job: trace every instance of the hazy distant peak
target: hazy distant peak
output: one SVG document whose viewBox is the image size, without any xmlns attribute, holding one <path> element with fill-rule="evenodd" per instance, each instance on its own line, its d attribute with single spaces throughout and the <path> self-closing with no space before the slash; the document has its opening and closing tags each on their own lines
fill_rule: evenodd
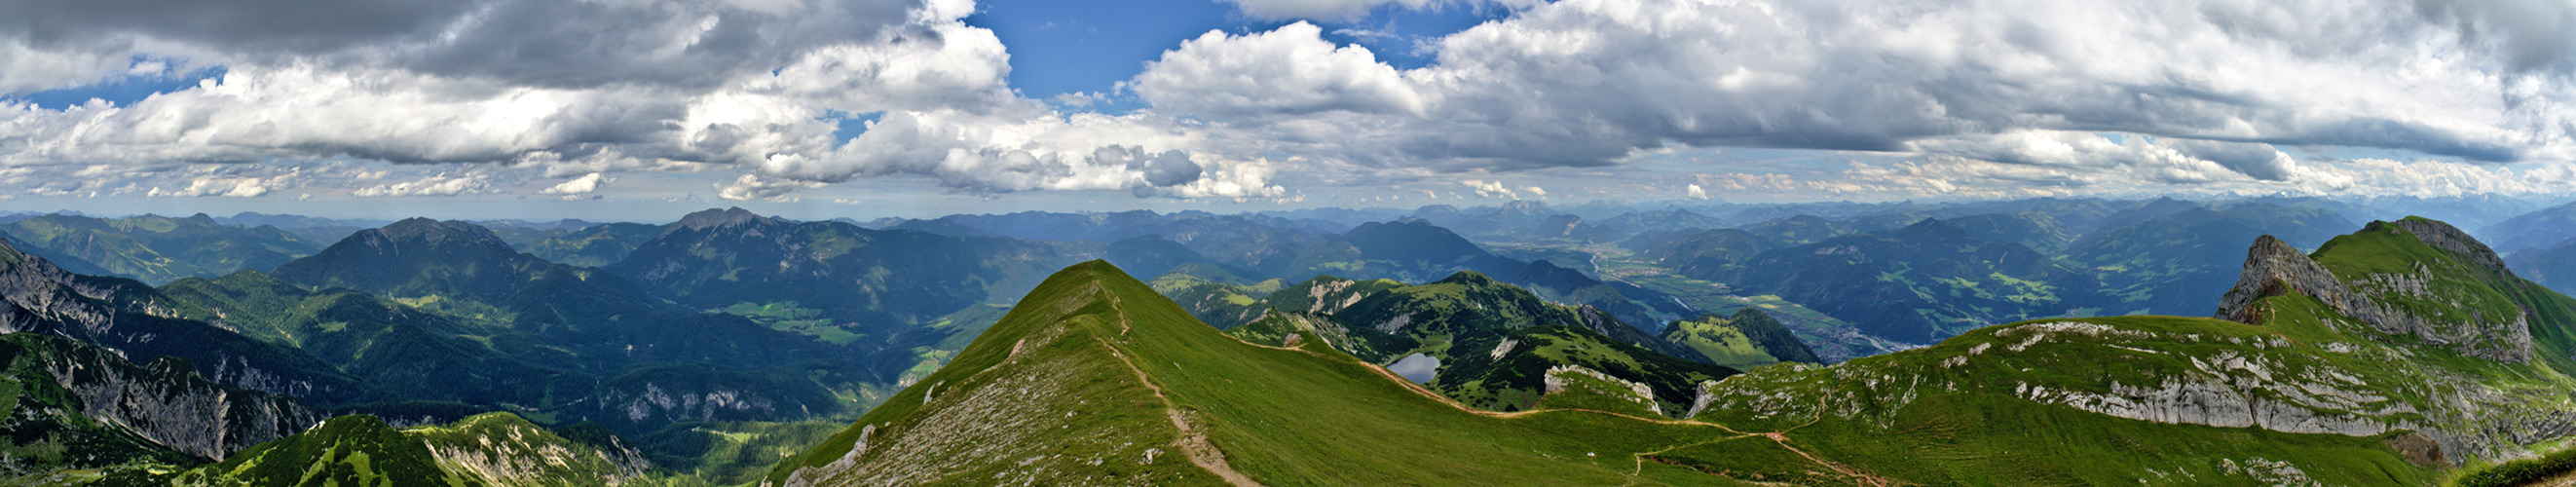
<svg viewBox="0 0 2576 487">
<path fill-rule="evenodd" d="M 365 235 L 375 235 L 393 242 L 422 242 L 431 244 L 464 243 L 480 244 L 487 243 L 507 248 L 498 235 L 486 227 L 461 221 L 444 221 L 421 217 L 414 217 L 399 221 L 381 228 L 361 233 Z"/>
<path fill-rule="evenodd" d="M 1938 241 L 1968 240 L 1973 239 L 1966 231 L 1958 227 L 1935 218 L 1926 218 L 1896 232 L 1895 236 L 1902 238 Z"/>
<path fill-rule="evenodd" d="M 765 219 L 765 218 L 741 207 L 731 207 L 724 209 L 712 209 L 696 212 L 685 216 L 675 224 L 678 228 L 701 229 L 728 227 Z"/>
</svg>

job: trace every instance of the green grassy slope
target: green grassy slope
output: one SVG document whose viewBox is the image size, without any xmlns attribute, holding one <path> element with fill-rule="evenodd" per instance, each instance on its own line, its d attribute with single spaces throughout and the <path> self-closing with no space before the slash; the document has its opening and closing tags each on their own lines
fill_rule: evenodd
<svg viewBox="0 0 2576 487">
<path fill-rule="evenodd" d="M 1785 325 L 1758 309 L 1747 307 L 1739 310 L 1731 316 L 1708 314 L 1692 320 L 1678 320 L 1668 325 L 1661 338 L 1691 348 L 1710 358 L 1716 364 L 1742 369 L 1786 361 L 1821 363 L 1815 352 L 1797 338 Z"/>
<path fill-rule="evenodd" d="M 1748 429 L 1787 430 L 1787 438 L 1818 453 L 1885 476 L 1935 484 L 2104 484 L 2149 481 L 2185 484 L 2267 484 L 2259 473 L 2286 467 L 2327 485 L 2422 485 L 2438 478 L 2432 469 L 2410 463 L 2387 444 L 2400 430 L 2359 435 L 2283 433 L 2306 423 L 2285 416 L 2253 428 L 2228 415 L 2225 405 L 2197 411 L 2191 402 L 2268 401 L 2330 421 L 2349 420 L 2402 422 L 2422 419 L 2401 410 L 2373 416 L 2349 411 L 2388 411 L 2409 384 L 2425 375 L 2383 364 L 2371 355 L 2330 353 L 2324 343 L 2298 341 L 2273 329 L 2211 319 L 2170 317 L 2121 317 L 2015 323 L 1981 329 L 1927 348 L 1856 359 L 1831 367 L 1792 366 L 1765 368 L 1715 385 L 1699 419 Z M 2152 391 L 2210 385 L 2205 395 L 2166 399 Z M 2104 412 L 2134 415 L 2151 420 L 2122 419 Z"/>
<path fill-rule="evenodd" d="M 427 446 L 371 416 L 346 416 L 331 419 L 309 431 L 249 449 L 223 462 L 182 473 L 169 482 L 175 486 L 328 486 L 332 485 L 433 486 L 488 485 L 443 469 Z"/>
<path fill-rule="evenodd" d="M 79 258 L 113 274 L 159 284 L 183 277 L 213 277 L 245 269 L 267 269 L 318 250 L 321 246 L 271 226 L 247 227 L 220 224 L 205 214 L 176 219 L 154 215 L 107 219 L 70 215 L 46 215 L 0 225 L 0 230 L 29 244 Z"/>
<path fill-rule="evenodd" d="M 549 236 L 527 245 L 519 250 L 553 262 L 570 265 L 594 267 L 606 266 L 622 260 L 637 247 L 655 237 L 663 230 L 662 226 L 623 222 L 602 224 Z"/>
<path fill-rule="evenodd" d="M 1699 382 L 1735 374 L 1735 369 L 1708 363 L 1699 351 L 1628 326 L 1594 307 L 1553 303 L 1526 289 L 1467 271 L 1424 285 L 1407 285 L 1386 279 L 1358 281 L 1323 275 L 1254 299 L 1249 288 L 1172 275 L 1157 279 L 1157 288 L 1181 301 L 1195 315 L 1214 320 L 1250 320 L 1225 330 L 1238 338 L 1265 345 L 1283 345 L 1292 333 L 1306 340 L 1316 339 L 1369 363 L 1387 364 L 1416 352 L 1440 361 L 1431 389 L 1475 407 L 1499 412 L 1532 408 L 1540 398 L 1542 377 L 1552 366 L 1577 365 L 1650 385 L 1666 410 L 1677 414 L 1685 408 Z M 1782 330 L 1777 338 L 1795 339 Z"/>
<path fill-rule="evenodd" d="M 1722 428 L 1584 411 L 1503 414 L 1474 412 L 1407 385 L 1389 373 L 1310 340 L 1294 348 L 1265 348 L 1222 335 L 1112 267 L 1091 262 L 1059 272 L 946 368 L 900 394 L 837 437 L 773 469 L 768 483 L 836 485 L 876 483 L 987 483 L 996 479 L 1067 483 L 1205 484 L 1225 481 L 1224 471 L 1266 484 L 1600 484 L 1722 481 L 1647 459 L 1679 448 L 1745 438 Z M 1786 456 L 1765 441 L 1747 441 L 1727 451 Z M 1782 462 L 1770 468 L 1776 474 L 1827 467 Z"/>
<path fill-rule="evenodd" d="M 2100 294 L 2101 285 L 2092 275 L 2016 243 L 1981 241 L 1952 225 L 1928 219 L 1894 231 L 1832 238 L 1815 244 L 1769 250 L 1726 270 L 1686 276 L 1734 285 L 1744 294 L 1774 294 L 1859 326 L 1864 333 L 1897 341 L 1925 343 L 1985 325 L 2042 317 L 2095 315 L 2114 302 Z"/>
<path fill-rule="evenodd" d="M 180 486 L 581 486 L 610 484 L 640 476 L 644 463 L 629 452 L 604 450 L 572 441 L 508 413 L 489 413 L 449 424 L 397 429 L 372 416 L 356 415 L 333 418 L 310 430 L 252 448 L 222 462 L 172 475 L 163 483 Z"/>
<path fill-rule="evenodd" d="M 910 353 L 862 354 L 826 339 L 772 328 L 740 316 L 704 312 L 657 299 L 621 277 L 595 269 L 552 263 L 511 249 L 487 228 L 462 222 L 410 219 L 355 234 L 311 257 L 281 265 L 272 280 L 254 273 L 169 285 L 190 316 L 240 316 L 241 327 L 255 336 L 312 349 L 351 373 L 367 375 L 383 389 L 405 392 L 381 400 L 453 400 L 565 423 L 591 419 L 628 434 L 650 431 L 673 421 L 843 419 L 874 402 L 865 389 L 894 382 L 920 359 Z"/>
</svg>

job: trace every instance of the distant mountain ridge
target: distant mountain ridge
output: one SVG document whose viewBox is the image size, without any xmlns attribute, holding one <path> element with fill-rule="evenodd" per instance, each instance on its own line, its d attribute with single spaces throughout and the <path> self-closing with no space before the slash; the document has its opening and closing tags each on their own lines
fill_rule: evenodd
<svg viewBox="0 0 2576 487">
<path fill-rule="evenodd" d="M 57 214 L 16 220 L 0 226 L 0 230 L 24 244 L 43 249 L 39 252 L 79 258 L 81 264 L 70 267 L 158 284 L 184 277 L 213 277 L 244 269 L 265 270 L 319 250 L 320 246 L 273 226 L 230 226 L 202 213 L 180 219 L 151 215 L 109 219 Z"/>
<path fill-rule="evenodd" d="M 241 327 L 263 336 L 311 347 L 339 361 L 334 365 L 365 373 L 414 399 L 465 401 L 497 408 L 503 405 L 598 421 L 629 434 L 679 420 L 740 419 L 798 419 L 841 411 L 840 394 L 851 394 L 902 369 L 871 371 L 840 347 L 731 316 L 670 304 L 608 271 L 552 263 L 514 250 L 487 228 L 465 222 L 410 219 L 355 234 L 314 255 L 280 266 L 273 281 L 254 275 L 173 284 L 207 313 L 307 311 L 268 321 L 242 320 Z M 407 363 L 383 363 L 396 357 L 411 357 Z"/>
</svg>

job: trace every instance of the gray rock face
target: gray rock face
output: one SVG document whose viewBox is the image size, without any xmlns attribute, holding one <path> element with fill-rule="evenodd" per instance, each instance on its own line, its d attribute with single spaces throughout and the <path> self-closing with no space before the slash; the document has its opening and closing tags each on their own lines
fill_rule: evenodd
<svg viewBox="0 0 2576 487">
<path fill-rule="evenodd" d="M 2264 319 L 2252 303 L 2265 297 L 2298 294 L 2314 298 L 2335 312 L 2359 321 L 2378 333 L 2412 337 L 2424 343 L 2449 348 L 2467 355 L 2517 363 L 2529 362 L 2533 352 L 2528 324 L 2529 312 L 2516 306 L 2513 316 L 2488 316 L 2476 312 L 2466 320 L 2432 320 L 2372 296 L 2393 297 L 2430 302 L 2457 301 L 2436 286 L 2434 271 L 2418 262 L 2414 273 L 2374 273 L 2348 282 L 2292 247 L 2266 234 L 2252 246 L 2238 284 L 2222 297 L 2217 318 L 2259 325 Z M 2519 282 L 2492 252 L 2455 229 L 2437 222 L 2412 220 L 2393 224 L 2374 221 L 2364 232 L 2406 229 L 2427 244 L 2454 253 L 2470 265 L 2486 266 L 2477 271 L 2502 278 L 2495 283 Z"/>
<path fill-rule="evenodd" d="M 66 337 L 98 345 L 127 360 L 141 363 L 165 355 L 187 358 L 206 378 L 225 385 L 322 400 L 347 399 L 357 394 L 359 385 L 303 351 L 257 341 L 214 324 L 179 318 L 179 313 L 157 291 L 131 280 L 74 275 L 36 256 L 22 254 L 0 241 L 0 333 L 36 333 Z"/>
<path fill-rule="evenodd" d="M 640 391 L 609 390 L 600 398 L 602 402 L 613 405 L 616 413 L 622 414 L 625 419 L 639 423 L 657 419 L 676 421 L 688 420 L 707 421 L 736 418 L 749 414 L 778 412 L 779 401 L 755 392 L 725 387 L 689 387 L 677 385 L 666 389 L 662 384 L 646 383 Z"/>
<path fill-rule="evenodd" d="M 184 360 L 165 357 L 146 366 L 136 366 L 99 347 L 55 337 L 17 339 L 25 346 L 17 361 L 44 371 L 79 400 L 79 414 L 181 452 L 219 460 L 245 448 L 303 431 L 325 418 L 289 397 L 220 385 L 201 376 Z"/>
<path fill-rule="evenodd" d="M 2262 319 L 2251 305 L 2261 298 L 2297 293 L 2313 297 L 2350 317 L 2354 311 L 2376 310 L 2377 306 L 2366 298 L 2352 291 L 2336 276 L 2303 253 L 2270 235 L 2258 237 L 2250 249 L 2239 282 L 2223 296 L 2216 317 L 2249 324 L 2261 324 Z"/>
</svg>

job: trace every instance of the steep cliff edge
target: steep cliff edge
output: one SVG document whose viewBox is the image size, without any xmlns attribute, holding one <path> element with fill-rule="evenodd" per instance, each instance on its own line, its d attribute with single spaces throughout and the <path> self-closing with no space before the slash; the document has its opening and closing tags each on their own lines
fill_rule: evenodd
<svg viewBox="0 0 2576 487">
<path fill-rule="evenodd" d="M 2217 317 L 2250 324 L 2262 324 L 2265 319 L 2255 301 L 2272 296 L 2296 294 L 2316 299 L 2337 314 L 2357 320 L 2374 332 L 2399 340 L 2438 346 L 2469 356 L 2518 363 L 2528 362 L 2534 355 L 2532 323 L 2538 303 L 2528 295 L 2544 291 L 2514 275 L 2494 252 L 2456 228 L 2437 221 L 2413 218 L 2392 222 L 2372 222 L 2359 232 L 2331 240 L 2313 255 L 2302 254 L 2271 236 L 2260 237 L 2250 250 L 2241 279 L 2222 299 Z"/>
<path fill-rule="evenodd" d="M 117 357 L 134 362 L 149 362 L 164 355 L 183 358 L 208 379 L 221 384 L 328 403 L 357 399 L 365 391 L 361 384 L 302 351 L 255 340 L 213 324 L 182 318 L 176 303 L 139 282 L 124 279 L 84 276 L 70 273 L 38 257 L 26 255 L 0 241 L 0 333 L 35 333 L 67 337 L 107 348 Z"/>
<path fill-rule="evenodd" d="M 183 359 L 165 357 L 145 365 L 130 364 L 110 350 L 58 336 L 20 333 L 0 336 L 0 388 L 10 392 L 0 433 L 22 448 L 51 445 L 83 454 L 12 466 L 20 470 L 97 467 L 133 461 L 187 463 L 201 459 L 221 460 L 240 450 L 299 432 L 322 418 L 289 397 L 220 385 L 205 378 Z"/>
</svg>

